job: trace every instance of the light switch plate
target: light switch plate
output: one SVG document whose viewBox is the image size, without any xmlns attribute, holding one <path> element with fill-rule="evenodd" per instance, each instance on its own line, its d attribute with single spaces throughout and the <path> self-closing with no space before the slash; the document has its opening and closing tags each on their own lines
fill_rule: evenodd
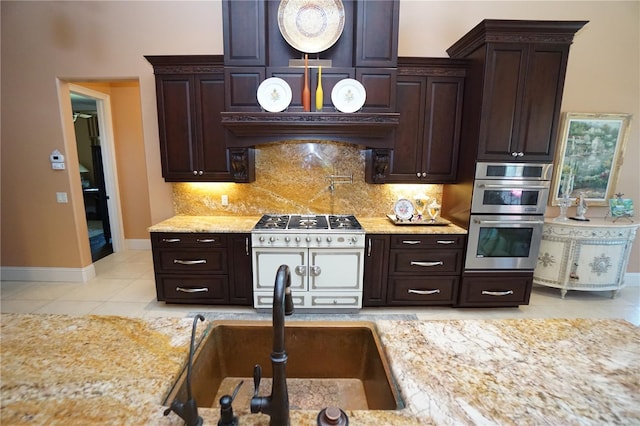
<svg viewBox="0 0 640 426">
<path fill-rule="evenodd" d="M 56 196 L 57 203 L 68 203 L 68 197 L 66 192 L 58 192 L 57 191 Z"/>
</svg>

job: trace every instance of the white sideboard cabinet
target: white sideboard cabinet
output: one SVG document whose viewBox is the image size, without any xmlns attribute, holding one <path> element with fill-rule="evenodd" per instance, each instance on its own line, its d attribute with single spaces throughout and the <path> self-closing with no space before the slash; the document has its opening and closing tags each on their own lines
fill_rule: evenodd
<svg viewBox="0 0 640 426">
<path fill-rule="evenodd" d="M 639 224 L 623 220 L 614 221 L 600 218 L 592 218 L 587 223 L 570 220 L 555 222 L 552 218 L 545 221 L 541 244 L 533 279 L 534 284 L 557 288 L 561 289 L 561 297 L 564 298 L 568 290 L 599 291 L 612 291 L 612 299 L 624 285 L 624 277 L 629 260 L 632 244 Z"/>
</svg>

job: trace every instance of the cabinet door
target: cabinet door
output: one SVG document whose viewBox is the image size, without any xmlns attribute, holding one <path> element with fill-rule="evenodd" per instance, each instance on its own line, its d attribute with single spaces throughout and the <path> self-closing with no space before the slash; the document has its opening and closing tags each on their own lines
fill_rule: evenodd
<svg viewBox="0 0 640 426">
<path fill-rule="evenodd" d="M 478 153 L 478 159 L 491 161 L 518 160 L 519 147 L 514 133 L 517 128 L 517 120 L 520 116 L 521 100 L 524 85 L 527 49 L 527 44 L 492 44 L 487 47 L 483 98 Z"/>
<path fill-rule="evenodd" d="M 356 79 L 362 83 L 366 90 L 366 100 L 362 110 L 364 112 L 396 112 L 396 70 L 388 68 L 356 68 Z"/>
<path fill-rule="evenodd" d="M 265 0 L 245 0 L 241 1 L 225 0 L 222 2 L 223 20 L 224 60 L 225 66 L 266 66 L 266 35 Z"/>
<path fill-rule="evenodd" d="M 392 152 L 389 170 L 387 176 L 386 183 L 419 183 L 419 178 L 418 174 L 421 167 L 423 130 L 424 124 L 424 99 L 426 95 L 426 78 L 414 76 L 397 76 L 396 94 L 397 110 L 400 114 L 401 119 L 396 131 L 395 146 Z"/>
<path fill-rule="evenodd" d="M 189 75 L 167 75 L 156 78 L 156 86 L 162 173 L 166 181 L 187 181 L 192 179 L 198 168 L 195 150 L 196 139 L 194 106 L 195 102 L 194 98 L 193 77 Z"/>
<path fill-rule="evenodd" d="M 251 239 L 250 234 L 233 234 L 229 236 L 229 258 L 230 262 L 229 267 L 229 303 L 240 305 L 252 305 L 252 275 L 251 252 Z"/>
<path fill-rule="evenodd" d="M 526 83 L 524 89 L 520 116 L 517 128 L 518 151 L 523 153 L 523 159 L 527 161 L 553 161 L 554 156 L 560 111 L 569 47 L 565 45 L 536 45 L 529 47 Z"/>
<path fill-rule="evenodd" d="M 362 0 L 357 2 L 355 67 L 395 67 L 397 63 L 398 33 L 399 23 L 399 0 L 384 0 L 370 1 Z"/>
<path fill-rule="evenodd" d="M 366 242 L 364 263 L 363 294 L 363 306 L 382 306 L 386 305 L 387 281 L 389 247 L 389 235 L 366 235 Z"/>
<path fill-rule="evenodd" d="M 455 182 L 457 175 L 458 154 L 460 139 L 463 91 L 464 79 L 455 77 L 427 77 L 425 118 L 423 138 L 421 179 L 426 182 L 442 183 Z"/>
<path fill-rule="evenodd" d="M 197 153 L 199 168 L 203 173 L 198 172 L 198 180 L 213 181 L 233 181 L 230 171 L 228 153 L 224 137 L 224 129 L 221 122 L 221 113 L 224 109 L 224 97 L 225 91 L 223 75 L 199 75 L 195 76 L 196 88 L 196 103 L 198 107 L 196 111 L 197 133 L 198 138 Z"/>
</svg>

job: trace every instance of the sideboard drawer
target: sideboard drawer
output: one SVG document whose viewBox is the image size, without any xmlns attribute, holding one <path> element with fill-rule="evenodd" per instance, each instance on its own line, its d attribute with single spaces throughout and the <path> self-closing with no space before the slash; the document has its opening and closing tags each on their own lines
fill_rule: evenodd
<svg viewBox="0 0 640 426">
<path fill-rule="evenodd" d="M 165 247 L 169 248 L 184 247 L 195 247 L 199 248 L 218 247 L 226 247 L 227 243 L 226 236 L 222 234 L 196 233 L 151 233 L 152 241 L 154 247 Z"/>
<path fill-rule="evenodd" d="M 432 234 L 428 235 L 412 234 L 403 234 L 399 235 L 391 235 L 391 248 L 427 248 L 452 249 L 463 248 L 466 236 L 467 235 L 455 234 Z"/>
</svg>

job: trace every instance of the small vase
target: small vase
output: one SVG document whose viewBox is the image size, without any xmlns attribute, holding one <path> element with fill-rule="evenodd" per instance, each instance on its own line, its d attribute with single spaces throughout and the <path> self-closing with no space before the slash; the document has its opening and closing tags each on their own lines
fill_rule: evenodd
<svg viewBox="0 0 640 426">
<path fill-rule="evenodd" d="M 308 56 L 309 55 L 305 54 L 305 59 L 304 80 L 304 84 L 302 94 L 302 101 L 303 111 L 310 112 L 311 108 L 310 99 L 309 78 L 308 73 Z"/>
<path fill-rule="evenodd" d="M 316 105 L 316 111 L 320 112 L 323 108 L 323 98 L 322 77 L 322 68 L 318 66 L 318 83 L 316 91 L 315 101 Z"/>
</svg>

